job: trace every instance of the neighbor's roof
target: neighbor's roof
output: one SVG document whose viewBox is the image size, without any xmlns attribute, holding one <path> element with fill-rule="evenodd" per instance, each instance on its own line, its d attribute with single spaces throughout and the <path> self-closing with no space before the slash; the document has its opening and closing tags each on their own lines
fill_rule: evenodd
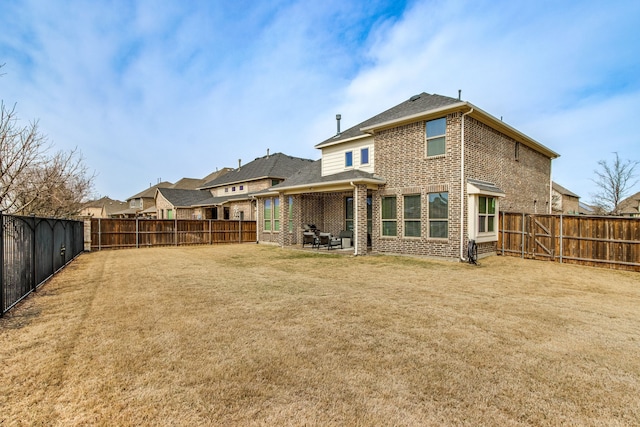
<svg viewBox="0 0 640 427">
<path fill-rule="evenodd" d="M 618 204 L 617 210 L 622 214 L 640 214 L 640 192 L 626 198 Z"/>
<path fill-rule="evenodd" d="M 409 99 L 316 145 L 315 148 L 322 148 L 340 143 L 374 134 L 378 131 L 422 120 L 433 118 L 457 111 L 468 112 L 471 117 L 490 126 L 495 129 L 552 159 L 560 156 L 555 152 L 491 115 L 468 102 L 453 98 L 435 94 L 423 93 L 413 96 Z"/>
<path fill-rule="evenodd" d="M 186 178 L 186 177 L 181 179 L 171 186 L 171 188 L 176 189 L 183 189 L 194 190 L 200 186 L 202 184 L 201 179 L 193 178 Z"/>
<path fill-rule="evenodd" d="M 198 204 L 204 200 L 211 198 L 211 194 L 207 191 L 188 189 L 164 188 L 158 188 L 156 191 L 162 195 L 165 199 L 175 207 L 190 207 Z"/>
<path fill-rule="evenodd" d="M 562 186 L 555 182 L 552 182 L 552 188 L 557 192 L 563 195 L 565 195 L 573 197 L 580 198 L 581 197 Z"/>
<path fill-rule="evenodd" d="M 285 181 L 270 188 L 269 191 L 273 191 L 292 190 L 297 189 L 302 190 L 306 189 L 309 190 L 313 187 L 322 187 L 330 185 L 356 183 L 383 184 L 386 182 L 383 178 L 371 173 L 356 169 L 325 176 L 321 175 L 321 164 L 322 160 L 318 160 L 299 170 Z"/>
<path fill-rule="evenodd" d="M 229 171 L 198 188 L 205 189 L 212 188 L 220 186 L 266 178 L 274 178 L 285 179 L 289 177 L 299 169 L 313 162 L 313 160 L 294 157 L 279 153 L 273 154 L 258 158 L 251 162 L 236 169 Z"/>
<path fill-rule="evenodd" d="M 143 198 L 155 198 L 156 188 L 171 188 L 174 184 L 168 181 L 164 181 L 150 187 L 133 196 L 130 197 L 126 200 L 128 201 L 132 199 Z"/>
</svg>

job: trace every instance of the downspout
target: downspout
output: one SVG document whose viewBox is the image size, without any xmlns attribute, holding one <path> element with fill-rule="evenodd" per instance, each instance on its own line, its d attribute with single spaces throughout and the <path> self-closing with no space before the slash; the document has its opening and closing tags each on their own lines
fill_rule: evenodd
<svg viewBox="0 0 640 427">
<path fill-rule="evenodd" d="M 351 180 L 350 184 L 354 189 L 354 243 L 354 255 L 359 255 L 358 248 L 358 210 L 357 191 L 357 187 Z"/>
<path fill-rule="evenodd" d="M 473 112 L 475 110 L 472 108 L 467 112 L 462 114 L 461 119 L 461 159 L 460 182 L 461 187 L 460 189 L 461 193 L 460 194 L 461 198 L 460 205 L 461 206 L 460 213 L 460 259 L 463 261 L 467 261 L 464 255 L 464 223 L 465 201 L 465 175 L 464 171 L 465 165 L 464 137 L 465 133 L 465 125 L 464 127 L 465 120 L 465 116 Z"/>
<path fill-rule="evenodd" d="M 553 205 L 552 207 L 553 199 L 553 191 L 552 187 L 553 183 L 552 178 L 552 159 L 550 159 L 550 172 L 549 191 L 549 195 L 548 193 L 549 201 L 549 208 L 547 214 L 552 214 L 553 212 Z"/>
</svg>

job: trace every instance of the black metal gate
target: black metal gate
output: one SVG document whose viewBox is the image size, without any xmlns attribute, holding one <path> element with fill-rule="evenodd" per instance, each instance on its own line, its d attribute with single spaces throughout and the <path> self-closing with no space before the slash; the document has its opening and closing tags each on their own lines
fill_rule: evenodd
<svg viewBox="0 0 640 427">
<path fill-rule="evenodd" d="M 25 297 L 34 291 L 49 278 L 83 251 L 83 223 L 79 221 L 69 220 L 7 215 L 0 213 L 0 316 L 8 311 Z"/>
</svg>

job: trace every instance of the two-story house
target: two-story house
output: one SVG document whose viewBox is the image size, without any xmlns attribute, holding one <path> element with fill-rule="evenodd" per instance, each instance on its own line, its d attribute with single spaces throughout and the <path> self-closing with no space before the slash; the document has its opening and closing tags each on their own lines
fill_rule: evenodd
<svg viewBox="0 0 640 427">
<path fill-rule="evenodd" d="M 256 221 L 256 195 L 272 186 L 276 185 L 287 179 L 298 170 L 312 163 L 312 160 L 290 156 L 280 153 L 270 154 L 267 149 L 267 154 L 243 165 L 239 162 L 238 168 L 231 170 L 199 187 L 199 190 L 206 190 L 210 192 L 210 197 L 193 205 L 194 208 L 200 208 L 204 219 L 239 219 Z"/>
<path fill-rule="evenodd" d="M 323 152 L 320 160 L 299 171 L 281 184 L 273 186 L 258 196 L 258 240 L 277 242 L 283 246 L 301 244 L 304 224 L 314 224 L 317 228 L 335 235 L 342 230 L 354 230 L 354 254 L 379 253 L 410 254 L 458 259 L 465 259 L 468 240 L 476 240 L 479 254 L 495 253 L 498 236 L 498 214 L 500 210 L 546 213 L 551 212 L 551 162 L 558 154 L 514 128 L 468 102 L 444 96 L 421 93 L 316 145 Z M 276 228 L 275 221 L 286 219 L 289 226 Z"/>
<path fill-rule="evenodd" d="M 580 214 L 580 204 L 579 200 L 581 197 L 555 182 L 552 182 L 552 212 L 560 214 Z"/>
</svg>

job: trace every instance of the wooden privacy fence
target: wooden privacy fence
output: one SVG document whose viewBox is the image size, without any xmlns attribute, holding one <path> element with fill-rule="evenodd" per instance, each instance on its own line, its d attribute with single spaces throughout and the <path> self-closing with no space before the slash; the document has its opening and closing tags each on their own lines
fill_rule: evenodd
<svg viewBox="0 0 640 427">
<path fill-rule="evenodd" d="M 640 271 L 640 218 L 563 215 L 547 215 L 512 213 L 500 213 L 498 251 L 501 255 L 518 256 L 523 258 L 548 260 L 564 263 L 571 263 L 635 271 Z"/>
<path fill-rule="evenodd" d="M 160 246 L 195 245 L 227 243 L 256 242 L 256 221 L 206 220 L 182 220 L 122 219 L 91 219 L 91 251 L 97 251 L 107 249 L 134 248 Z"/>
</svg>

